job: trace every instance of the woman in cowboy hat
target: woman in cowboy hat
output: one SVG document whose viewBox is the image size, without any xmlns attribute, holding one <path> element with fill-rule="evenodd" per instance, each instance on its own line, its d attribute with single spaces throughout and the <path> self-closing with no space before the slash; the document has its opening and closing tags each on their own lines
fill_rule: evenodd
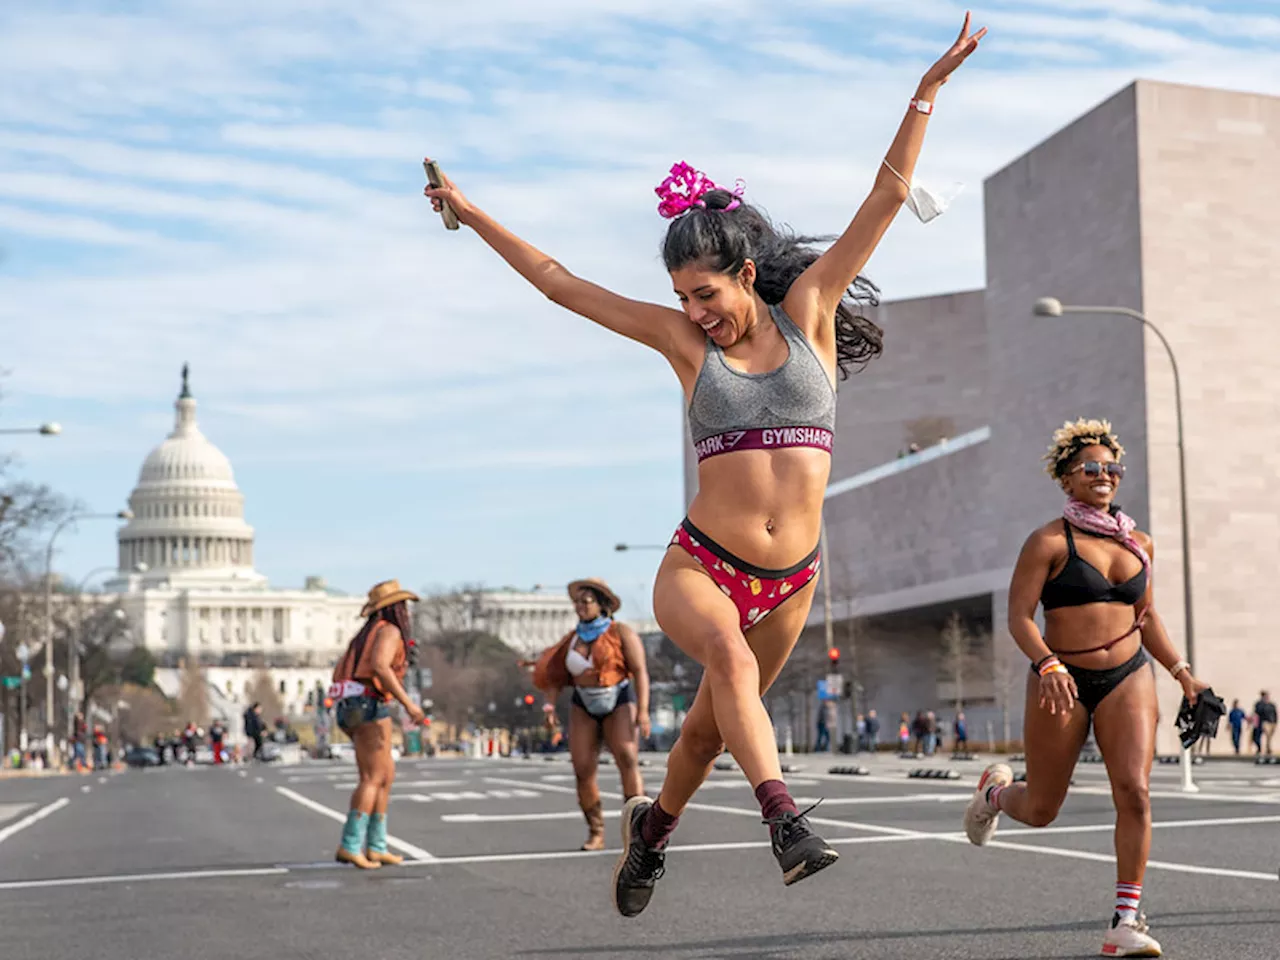
<svg viewBox="0 0 1280 960">
<path fill-rule="evenodd" d="M 590 578 L 572 581 L 567 588 L 580 621 L 558 644 L 545 651 L 534 666 L 534 683 L 553 699 L 564 687 L 573 686 L 568 736 L 580 805 L 590 829 L 582 850 L 604 850 L 604 819 L 597 778 L 598 761 L 601 739 L 608 745 L 619 770 L 625 799 L 644 794 L 638 763 L 638 736 L 649 737 L 649 682 L 643 645 L 634 628 L 612 618 L 622 602 L 603 580 Z"/>
<path fill-rule="evenodd" d="M 391 736 L 390 701 L 398 700 L 414 725 L 423 722 L 423 710 L 410 699 L 403 686 L 411 640 L 407 601 L 420 599 L 413 593 L 402 588 L 395 579 L 374 585 L 360 614 L 366 620 L 335 669 L 329 694 L 334 700 L 338 725 L 353 741 L 360 781 L 351 797 L 349 811 L 335 859 L 366 869 L 398 864 L 404 859 L 388 851 L 386 822 L 389 794 L 395 773 Z"/>
</svg>

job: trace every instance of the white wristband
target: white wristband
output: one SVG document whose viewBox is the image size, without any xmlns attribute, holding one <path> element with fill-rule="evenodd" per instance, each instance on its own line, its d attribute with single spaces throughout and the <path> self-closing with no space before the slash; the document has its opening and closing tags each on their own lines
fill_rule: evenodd
<svg viewBox="0 0 1280 960">
<path fill-rule="evenodd" d="M 931 115 L 934 108 L 934 103 L 918 98 L 913 98 L 910 102 L 910 106 L 918 112 L 927 115 Z"/>
<path fill-rule="evenodd" d="M 1173 666 L 1169 668 L 1169 673 L 1172 678 L 1177 679 L 1178 676 L 1182 671 L 1190 669 L 1190 664 L 1185 660 L 1178 660 Z"/>
</svg>

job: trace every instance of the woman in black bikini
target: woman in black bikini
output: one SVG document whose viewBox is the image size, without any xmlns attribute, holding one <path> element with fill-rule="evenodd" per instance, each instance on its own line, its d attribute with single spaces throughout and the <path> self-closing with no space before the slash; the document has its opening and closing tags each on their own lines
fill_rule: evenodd
<svg viewBox="0 0 1280 960">
<path fill-rule="evenodd" d="M 993 837 L 1001 811 L 1030 826 L 1043 827 L 1054 821 L 1066 795 L 1071 774 L 1092 722 L 1098 747 L 1105 761 L 1117 814 L 1115 841 L 1118 874 L 1115 912 L 1102 949 L 1103 956 L 1150 957 L 1162 955 L 1138 910 L 1151 836 L 1149 786 L 1157 719 L 1157 699 L 1152 657 L 1169 671 L 1192 703 L 1205 687 L 1174 648 L 1153 605 L 1152 578 L 1153 542 L 1112 502 L 1125 469 L 1119 461 L 1124 452 L 1106 421 L 1080 420 L 1058 429 L 1046 458 L 1048 472 L 1068 495 L 1065 513 L 1029 536 L 1017 561 L 1009 591 L 1009 629 L 1021 649 L 1032 661 L 1024 723 L 1027 781 L 1013 785 L 1011 768 L 999 762 L 986 769 L 965 815 L 965 829 L 972 843 L 982 846 Z M 1035 621 L 1036 606 L 1044 606 L 1046 627 L 1043 637 Z"/>
</svg>

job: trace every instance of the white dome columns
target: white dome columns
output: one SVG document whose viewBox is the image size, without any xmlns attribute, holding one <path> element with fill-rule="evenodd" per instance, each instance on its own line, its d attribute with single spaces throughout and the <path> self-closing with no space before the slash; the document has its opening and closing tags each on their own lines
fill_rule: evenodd
<svg viewBox="0 0 1280 960">
<path fill-rule="evenodd" d="M 135 518 L 118 532 L 120 574 L 126 575 L 146 564 L 146 580 L 177 578 L 264 580 L 254 569 L 254 530 L 244 521 L 244 498 L 237 487 L 229 460 L 200 431 L 196 417 L 197 402 L 190 392 L 185 366 L 182 390 L 175 404 L 175 425 L 171 434 L 147 456 L 129 502 Z"/>
</svg>

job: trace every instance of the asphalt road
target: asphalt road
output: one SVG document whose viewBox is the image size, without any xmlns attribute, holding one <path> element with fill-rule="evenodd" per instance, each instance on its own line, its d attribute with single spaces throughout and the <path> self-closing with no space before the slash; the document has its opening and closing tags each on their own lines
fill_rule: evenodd
<svg viewBox="0 0 1280 960">
<path fill-rule="evenodd" d="M 1096 956 L 1113 903 L 1112 814 L 1103 768 L 1082 765 L 1064 813 L 1053 827 L 1036 832 L 1005 821 L 993 847 L 974 849 L 960 835 L 960 814 L 982 763 L 928 762 L 963 771 L 962 781 L 913 780 L 905 772 L 924 763 L 878 759 L 869 778 L 829 775 L 830 758 L 801 757 L 789 779 L 797 797 L 826 799 L 814 816 L 843 855 L 832 869 L 784 889 L 750 790 L 735 771 L 717 772 L 681 824 L 653 903 L 643 916 L 627 921 L 613 913 L 608 887 L 618 844 L 618 782 L 611 766 L 599 770 L 610 810 L 608 852 L 576 853 L 585 833 L 566 760 L 432 760 L 401 763 L 389 828 L 412 862 L 368 874 L 331 862 L 355 769 L 348 763 L 232 768 L 171 768 L 106 775 L 0 780 L 0 956 L 7 960 L 180 958 L 184 960 L 531 958 L 1069 958 Z M 1179 793 L 1177 767 L 1157 767 L 1153 789 L 1155 836 L 1143 907 L 1168 957 L 1275 960 L 1280 954 L 1280 767 L 1215 764 L 1195 768 L 1201 794 Z M 654 757 L 645 772 L 656 793 L 663 758 Z"/>
</svg>

